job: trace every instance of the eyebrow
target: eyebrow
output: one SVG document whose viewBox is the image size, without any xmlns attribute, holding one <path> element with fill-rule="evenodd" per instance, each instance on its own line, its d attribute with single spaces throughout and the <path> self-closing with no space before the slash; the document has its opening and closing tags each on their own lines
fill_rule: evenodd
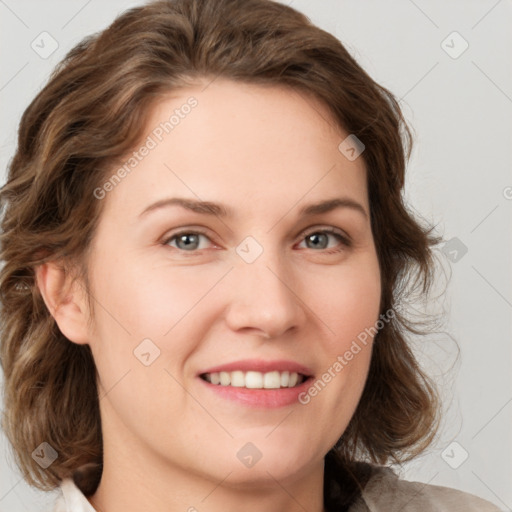
<svg viewBox="0 0 512 512">
<path fill-rule="evenodd" d="M 153 211 L 172 206 L 179 206 L 183 208 L 199 214 L 218 216 L 224 218 L 234 217 L 234 213 L 231 209 L 222 204 L 209 201 L 202 201 L 191 199 L 174 197 L 176 198 L 166 198 L 158 201 L 150 205 L 139 214 L 140 218 Z M 299 216 L 312 216 L 329 212 L 341 208 L 348 208 L 358 212 L 368 219 L 368 215 L 364 207 L 360 203 L 350 198 L 342 197 L 340 198 L 334 198 L 303 206 L 299 211 Z"/>
</svg>

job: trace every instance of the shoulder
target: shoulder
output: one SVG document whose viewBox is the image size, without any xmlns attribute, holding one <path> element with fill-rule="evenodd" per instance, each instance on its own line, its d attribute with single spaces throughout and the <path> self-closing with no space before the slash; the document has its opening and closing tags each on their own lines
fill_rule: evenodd
<svg viewBox="0 0 512 512">
<path fill-rule="evenodd" d="M 403 480 L 398 477 L 390 468 L 374 466 L 371 477 L 364 488 L 358 501 L 350 508 L 350 512 L 364 512 L 368 511 L 375 512 L 462 512 L 501 512 L 498 507 L 489 502 L 471 494 L 451 488 Z"/>
</svg>

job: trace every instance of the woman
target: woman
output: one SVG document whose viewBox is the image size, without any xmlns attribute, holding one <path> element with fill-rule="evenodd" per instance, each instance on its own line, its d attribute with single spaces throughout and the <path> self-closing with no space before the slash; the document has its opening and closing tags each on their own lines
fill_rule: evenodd
<svg viewBox="0 0 512 512">
<path fill-rule="evenodd" d="M 334 511 L 393 510 L 499 510 L 479 498 L 455 490 L 402 481 L 385 464 L 413 459 L 433 441 L 439 421 L 437 393 L 409 350 L 404 332 L 415 329 L 399 308 L 409 282 L 427 294 L 433 277 L 432 247 L 442 240 L 412 217 L 402 201 L 405 164 L 410 151 L 410 135 L 395 98 L 363 71 L 336 39 L 287 6 L 265 0 L 180 0 L 155 2 L 123 14 L 110 27 L 72 50 L 22 117 L 17 151 L 0 195 L 3 206 L 0 289 L 2 304 L 1 362 L 5 375 L 5 429 L 27 482 L 42 489 L 62 488 L 57 511 L 282 510 Z"/>
</svg>

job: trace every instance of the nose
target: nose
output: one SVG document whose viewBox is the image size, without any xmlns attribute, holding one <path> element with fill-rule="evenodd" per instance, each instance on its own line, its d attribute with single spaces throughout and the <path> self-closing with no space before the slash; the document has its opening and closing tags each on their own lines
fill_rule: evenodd
<svg viewBox="0 0 512 512">
<path fill-rule="evenodd" d="M 243 261 L 238 261 L 234 270 L 231 274 L 232 284 L 231 302 L 226 317 L 227 324 L 234 331 L 251 333 L 268 338 L 275 339 L 284 335 L 289 331 L 298 329 L 304 322 L 306 317 L 304 309 L 305 305 L 300 296 L 300 292 L 294 289 L 298 281 L 291 275 L 292 271 L 278 256 L 274 257 L 266 250 L 256 261 L 250 264 Z"/>
</svg>

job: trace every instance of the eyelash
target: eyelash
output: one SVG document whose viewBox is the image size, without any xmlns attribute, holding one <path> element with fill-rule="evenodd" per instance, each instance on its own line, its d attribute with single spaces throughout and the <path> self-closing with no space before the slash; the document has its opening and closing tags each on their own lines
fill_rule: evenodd
<svg viewBox="0 0 512 512">
<path fill-rule="evenodd" d="M 333 228 L 326 228 L 322 229 L 308 230 L 301 233 L 301 242 L 307 237 L 314 234 L 326 234 L 335 236 L 344 248 L 325 249 L 318 251 L 311 249 L 315 252 L 322 252 L 328 254 L 340 253 L 345 248 L 350 248 L 352 245 L 350 238 L 346 236 L 341 232 Z M 178 238 L 183 235 L 202 235 L 211 240 L 207 233 L 199 229 L 195 229 L 193 230 L 183 230 L 167 237 L 162 241 L 162 245 L 168 246 L 171 241 Z M 194 256 L 202 251 L 198 249 L 191 251 L 186 251 L 173 246 L 173 249 L 185 254 L 187 256 Z"/>
</svg>

